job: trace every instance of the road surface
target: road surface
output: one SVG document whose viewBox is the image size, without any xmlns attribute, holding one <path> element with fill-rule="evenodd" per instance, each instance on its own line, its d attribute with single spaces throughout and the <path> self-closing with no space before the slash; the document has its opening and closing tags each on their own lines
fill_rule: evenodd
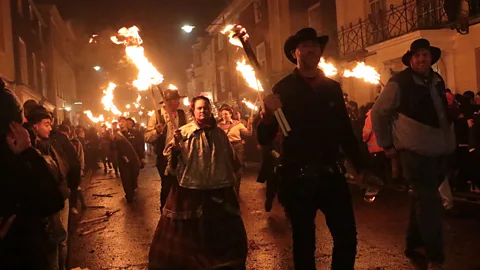
<svg viewBox="0 0 480 270">
<path fill-rule="evenodd" d="M 159 199 L 160 183 L 158 174 L 153 164 L 149 164 L 140 174 L 136 200 L 133 204 L 126 204 L 120 180 L 110 175 L 103 175 L 103 171 L 98 171 L 91 180 L 85 179 L 83 185 L 88 206 L 105 206 L 101 209 L 90 208 L 80 213 L 73 221 L 70 249 L 70 261 L 72 267 L 88 268 L 92 270 L 107 269 L 147 269 L 149 244 L 159 219 Z M 358 251 L 356 269 L 413 269 L 412 265 L 403 255 L 405 234 L 408 218 L 408 194 L 385 191 L 378 196 L 374 203 L 366 203 L 358 189 L 352 186 L 352 191 L 358 231 Z M 255 183 L 258 166 L 251 164 L 246 171 L 241 190 L 241 204 L 244 222 L 246 226 L 249 240 L 249 253 L 247 269 L 256 270 L 284 270 L 293 269 L 292 262 L 290 228 L 280 205 L 276 202 L 271 213 L 264 212 L 264 202 L 265 184 Z M 462 270 L 480 270 L 480 206 L 465 204 L 461 206 L 467 217 L 446 219 L 445 224 L 447 263 L 447 269 Z M 332 241 L 322 215 L 319 211 L 317 218 L 317 269 L 329 269 L 331 258 Z M 86 220 L 102 216 L 106 210 L 113 211 L 119 209 L 109 220 L 98 223 L 78 224 L 79 220 Z M 80 237 L 78 230 L 94 229 L 103 226 L 107 227 L 103 230 Z M 112 194 L 112 197 L 97 197 L 92 194 Z"/>
</svg>

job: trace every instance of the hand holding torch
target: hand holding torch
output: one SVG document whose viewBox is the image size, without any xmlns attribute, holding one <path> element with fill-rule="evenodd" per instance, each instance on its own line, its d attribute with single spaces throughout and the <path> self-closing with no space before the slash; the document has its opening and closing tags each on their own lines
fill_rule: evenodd
<svg viewBox="0 0 480 270">
<path fill-rule="evenodd" d="M 257 78 L 261 83 L 263 89 L 271 89 L 267 77 L 263 71 L 253 50 L 248 40 L 248 35 L 245 28 L 239 25 L 235 25 L 229 30 L 234 33 L 232 37 L 237 38 L 240 42 L 251 65 L 255 72 Z M 289 132 L 292 130 L 281 108 L 278 108 L 274 113 L 277 121 L 284 136 L 287 137 Z M 260 94 L 262 105 L 262 109 L 264 109 L 263 97 L 262 99 Z"/>
</svg>

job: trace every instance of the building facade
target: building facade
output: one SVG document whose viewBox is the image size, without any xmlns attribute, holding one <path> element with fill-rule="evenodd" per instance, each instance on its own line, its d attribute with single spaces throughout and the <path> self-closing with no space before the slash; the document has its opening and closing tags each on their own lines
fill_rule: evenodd
<svg viewBox="0 0 480 270">
<path fill-rule="evenodd" d="M 424 38 L 429 39 L 432 45 L 441 48 L 442 56 L 440 60 L 433 68 L 443 76 L 447 85 L 453 92 L 462 93 L 467 90 L 480 91 L 480 23 L 480 0 L 459 0 L 455 1 L 439 0 L 337 0 L 338 47 L 343 66 L 350 67 L 357 61 L 364 61 L 368 65 L 373 66 L 380 73 L 383 83 L 387 82 L 394 72 L 402 71 L 405 67 L 401 62 L 401 58 L 415 39 Z M 350 94 L 351 98 L 361 104 L 373 100 L 376 94 L 373 86 L 354 79 L 342 78 L 343 89 Z M 447 16 L 450 11 L 447 5 L 453 2 L 458 4 L 461 11 L 457 19 L 452 20 L 453 15 Z"/>
<path fill-rule="evenodd" d="M 227 37 L 219 32 L 228 24 L 240 24 L 246 28 L 250 36 L 249 41 L 271 84 L 275 83 L 282 78 L 292 72 L 294 67 L 284 55 L 283 46 L 285 41 L 288 37 L 304 27 L 313 27 L 320 33 L 329 35 L 331 41 L 327 46 L 325 53 L 326 58 L 338 57 L 337 42 L 337 26 L 335 4 L 334 0 L 317 1 L 313 0 L 234 0 L 211 24 L 207 29 L 207 36 L 202 38 L 200 42 L 193 46 L 194 54 L 194 77 L 197 93 L 211 91 L 215 101 L 219 103 L 239 104 L 245 98 L 252 101 L 256 99 L 257 93 L 246 84 L 243 78 L 236 69 L 236 62 L 244 59 L 244 53 L 242 49 L 229 44 Z"/>
<path fill-rule="evenodd" d="M 0 63 L 2 63 L 0 66 L 0 77 L 5 81 L 8 88 L 13 90 L 15 85 L 14 83 L 15 79 L 15 68 L 13 48 L 12 25 L 11 15 L 10 0 L 0 0 Z"/>
<path fill-rule="evenodd" d="M 70 24 L 62 18 L 57 8 L 53 5 L 46 4 L 37 6 L 48 26 L 44 34 L 45 38 L 45 54 L 48 60 L 46 64 L 47 72 L 47 81 L 51 89 L 50 93 L 50 97 L 54 102 L 56 108 L 55 113 L 59 124 L 66 118 L 72 120 L 74 124 L 78 123 L 72 115 L 72 108 L 76 100 L 76 82 L 74 68 L 75 64 L 74 57 L 74 45 L 76 38 L 74 33 L 71 28 Z"/>
<path fill-rule="evenodd" d="M 11 29 L 15 70 L 15 92 L 22 102 L 32 99 L 43 104 L 49 111 L 54 111 L 55 107 L 55 103 L 50 94 L 47 78 L 47 72 L 46 68 L 47 58 L 45 51 L 46 42 L 44 33 L 47 29 L 47 25 L 32 0 L 11 0 L 10 10 L 12 25 Z"/>
</svg>

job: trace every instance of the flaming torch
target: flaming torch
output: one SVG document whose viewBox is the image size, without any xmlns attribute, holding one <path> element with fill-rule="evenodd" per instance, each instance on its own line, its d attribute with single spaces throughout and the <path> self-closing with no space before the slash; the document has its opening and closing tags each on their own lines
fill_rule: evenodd
<svg viewBox="0 0 480 270">
<path fill-rule="evenodd" d="M 318 64 L 319 68 L 323 70 L 323 71 L 327 77 L 332 77 L 338 74 L 338 70 L 337 69 L 333 64 L 329 63 L 327 63 L 323 57 L 320 59 L 320 63 Z"/>
<path fill-rule="evenodd" d="M 248 40 L 249 36 L 245 28 L 240 25 L 229 25 L 221 32 L 224 34 L 228 34 L 230 43 L 236 46 L 243 48 L 248 59 L 252 67 L 255 72 L 256 76 L 261 83 L 259 84 L 264 88 L 271 89 L 268 82 L 267 78 L 263 72 L 260 65 L 250 44 Z M 275 111 L 275 116 L 285 138 L 291 130 L 291 128 L 286 118 L 285 117 L 281 108 Z M 262 101 L 263 104 L 263 98 Z"/>
<path fill-rule="evenodd" d="M 143 42 L 139 34 L 139 27 L 133 26 L 129 28 L 123 27 L 118 32 L 118 36 L 123 38 L 120 40 L 115 36 L 111 37 L 112 41 L 117 44 L 123 44 L 126 48 L 125 50 L 128 57 L 135 65 L 139 71 L 137 78 L 132 84 L 139 90 L 144 91 L 151 88 L 152 101 L 156 112 L 157 112 L 157 119 L 160 119 L 160 115 L 158 115 L 157 103 L 153 93 L 153 86 L 155 86 L 158 90 L 166 108 L 166 112 L 169 119 L 173 119 L 171 116 L 171 111 L 168 104 L 165 99 L 163 91 L 158 85 L 164 81 L 163 75 L 159 73 L 153 65 L 144 54 L 144 49 L 141 45 Z M 174 130 L 179 129 L 174 122 L 168 120 L 168 122 Z"/>
<path fill-rule="evenodd" d="M 253 115 L 253 112 L 258 111 L 259 108 L 253 103 L 249 101 L 244 98 L 242 101 L 242 103 L 246 105 L 246 107 L 250 109 L 251 111 L 252 109 L 252 114 L 250 115 Z"/>
<path fill-rule="evenodd" d="M 114 115 L 118 115 L 117 116 L 122 114 L 122 112 L 117 109 L 113 102 L 114 97 L 113 92 L 115 89 L 117 84 L 110 82 L 108 86 L 105 90 L 103 90 L 104 95 L 102 98 L 101 102 L 104 106 L 104 109 L 107 111 L 111 111 Z"/>
<path fill-rule="evenodd" d="M 373 67 L 365 65 L 365 63 L 363 62 L 358 62 L 356 67 L 352 70 L 345 70 L 343 74 L 343 76 L 347 78 L 350 77 L 354 77 L 359 79 L 363 79 L 366 82 L 373 84 L 380 84 L 384 87 L 383 82 L 382 84 L 380 80 L 380 76 L 378 73 Z"/>
<path fill-rule="evenodd" d="M 89 110 L 85 111 L 84 110 L 84 114 L 87 115 L 87 116 L 93 123 L 97 123 L 101 121 L 104 121 L 104 119 L 103 115 L 100 114 L 98 117 L 94 117 L 91 111 Z"/>
</svg>

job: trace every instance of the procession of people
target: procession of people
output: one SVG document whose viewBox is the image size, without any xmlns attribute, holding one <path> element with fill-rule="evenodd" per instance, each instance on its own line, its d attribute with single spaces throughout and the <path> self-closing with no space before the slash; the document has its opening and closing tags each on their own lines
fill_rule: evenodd
<svg viewBox="0 0 480 270">
<path fill-rule="evenodd" d="M 285 57 L 296 66 L 293 71 L 274 85 L 271 94 L 263 99 L 264 109 L 256 115 L 250 115 L 245 125 L 231 105 L 223 104 L 215 117 L 211 100 L 203 95 L 192 98 L 187 113 L 180 108 L 180 95 L 177 89 L 167 89 L 143 132 L 134 119 L 120 116 L 111 127 L 103 126 L 99 132 L 93 127 L 74 126 L 66 120 L 60 125 L 54 125 L 52 113 L 40 104 L 30 101 L 21 106 L 15 94 L 0 84 L 0 140 L 3 170 L 8 175 L 0 181 L 0 269 L 67 269 L 69 221 L 84 205 L 80 184 L 85 173 L 113 172 L 121 181 L 127 203 L 131 205 L 136 201 L 139 175 L 147 162 L 145 143 L 152 145 L 161 185 L 159 199 L 161 216 L 148 252 L 148 270 L 245 270 L 249 244 L 241 212 L 241 180 L 245 166 L 246 138 L 253 136 L 263 160 L 257 182 L 266 182 L 265 211 L 272 210 L 273 197 L 277 196 L 291 225 L 294 267 L 298 270 L 316 270 L 316 218 L 318 210 L 322 212 L 333 240 L 331 269 L 354 270 L 357 253 L 357 230 L 348 177 L 366 189 L 366 196 L 376 186 L 376 193 L 388 184 L 405 187 L 404 191 L 410 190 L 412 201 L 404 253 L 408 258 L 425 257 L 430 270 L 442 269 L 446 259 L 443 232 L 443 216 L 450 191 L 480 190 L 480 176 L 467 165 L 478 163 L 480 95 L 454 97 L 448 90 L 442 77 L 430 67 L 440 59 L 441 51 L 425 39 L 416 39 L 402 59 L 406 69 L 391 77 L 374 103 L 360 108 L 343 93 L 340 83 L 327 77 L 318 65 L 330 37 L 318 34 L 313 28 L 304 28 L 287 39 L 284 45 Z M 278 109 L 282 111 L 292 129 L 285 136 L 276 117 Z"/>
</svg>

